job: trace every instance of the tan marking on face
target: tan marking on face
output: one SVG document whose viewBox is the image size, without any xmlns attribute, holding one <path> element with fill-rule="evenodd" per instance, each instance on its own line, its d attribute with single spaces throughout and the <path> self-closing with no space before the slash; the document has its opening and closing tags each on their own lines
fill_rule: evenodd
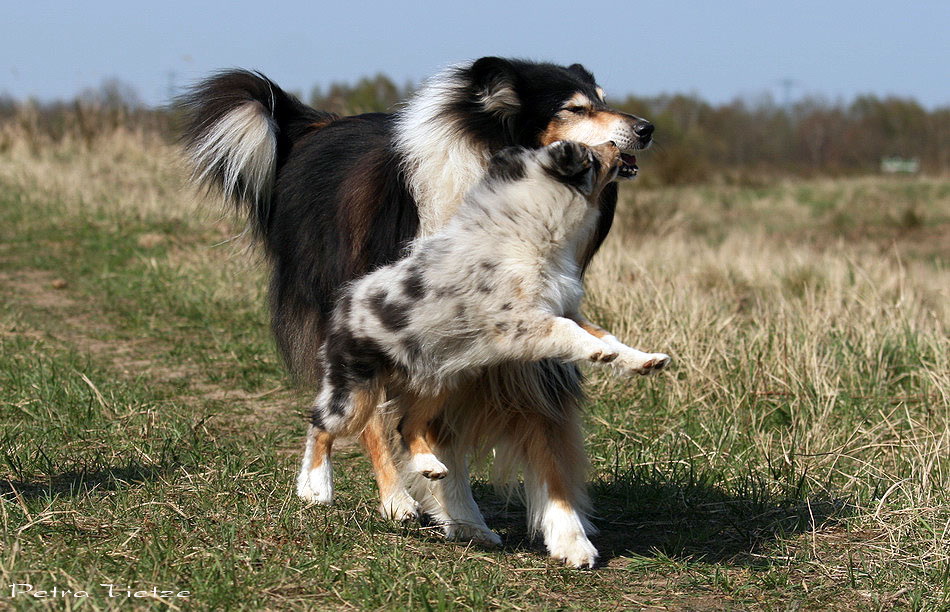
<svg viewBox="0 0 950 612">
<path fill-rule="evenodd" d="M 579 92 L 574 94 L 563 106 L 562 108 L 580 107 L 588 109 L 591 109 L 593 105 L 589 97 L 582 93 Z"/>
<path fill-rule="evenodd" d="M 557 115 L 541 136 L 541 144 L 545 146 L 560 140 L 569 140 L 592 146 L 601 144 L 615 139 L 618 128 L 618 123 L 627 120 L 622 114 L 610 111 L 595 111 L 584 114 L 572 114 L 568 116 Z"/>
<path fill-rule="evenodd" d="M 617 122 L 625 120 L 622 114 L 609 111 L 599 111 L 592 114 L 591 121 L 597 124 L 605 131 L 612 130 L 613 127 Z M 593 143 L 597 145 L 601 143 Z"/>
<path fill-rule="evenodd" d="M 597 86 L 595 91 L 598 97 L 601 102 L 605 102 L 606 101 L 605 94 L 604 90 L 601 87 Z"/>
</svg>

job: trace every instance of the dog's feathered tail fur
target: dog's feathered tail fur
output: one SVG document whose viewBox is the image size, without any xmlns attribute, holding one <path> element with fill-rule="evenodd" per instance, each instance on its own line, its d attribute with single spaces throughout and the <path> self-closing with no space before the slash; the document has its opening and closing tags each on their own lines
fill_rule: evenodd
<svg viewBox="0 0 950 612">
<path fill-rule="evenodd" d="M 294 141 L 304 134 L 337 118 L 334 114 L 313 109 L 286 92 L 260 73 L 243 70 L 232 70 L 219 73 L 197 85 L 179 100 L 189 119 L 183 134 L 184 144 L 194 171 L 194 181 L 210 188 L 217 188 L 247 216 L 250 228 L 256 237 L 265 237 L 270 217 L 270 205 L 277 168 L 286 157 Z"/>
</svg>

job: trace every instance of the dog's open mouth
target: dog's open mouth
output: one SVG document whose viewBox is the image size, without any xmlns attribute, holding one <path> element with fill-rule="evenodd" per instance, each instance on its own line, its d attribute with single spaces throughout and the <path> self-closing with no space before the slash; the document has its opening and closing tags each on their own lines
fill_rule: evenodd
<svg viewBox="0 0 950 612">
<path fill-rule="evenodd" d="M 636 157 L 634 155 L 625 153 L 620 153 L 620 167 L 618 171 L 618 177 L 626 179 L 634 178 L 637 174 L 638 169 Z"/>
</svg>

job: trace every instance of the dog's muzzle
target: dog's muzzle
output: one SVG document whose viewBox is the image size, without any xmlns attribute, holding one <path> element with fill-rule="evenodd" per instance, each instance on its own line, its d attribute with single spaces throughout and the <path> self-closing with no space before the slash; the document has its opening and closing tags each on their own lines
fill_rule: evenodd
<svg viewBox="0 0 950 612">
<path fill-rule="evenodd" d="M 630 150 L 642 150 L 648 148 L 652 142 L 652 136 L 654 131 L 654 127 L 652 123 L 638 118 L 632 127 L 634 137 L 630 143 L 624 143 L 628 146 L 623 147 L 624 151 L 620 155 L 620 166 L 617 177 L 623 179 L 628 179 L 633 178 L 637 175 L 638 169 L 636 156 Z"/>
</svg>

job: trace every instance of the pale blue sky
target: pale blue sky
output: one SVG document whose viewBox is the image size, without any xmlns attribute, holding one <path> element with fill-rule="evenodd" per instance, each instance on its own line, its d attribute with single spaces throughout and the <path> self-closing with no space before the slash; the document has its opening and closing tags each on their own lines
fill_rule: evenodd
<svg viewBox="0 0 950 612">
<path fill-rule="evenodd" d="M 134 86 L 147 103 L 162 103 L 167 95 L 171 72 L 179 86 L 222 67 L 259 68 L 287 89 L 309 92 L 311 86 L 383 72 L 399 82 L 419 80 L 444 65 L 489 54 L 586 64 L 611 95 L 694 92 L 714 102 L 769 93 L 782 100 L 782 79 L 793 79 L 792 98 L 808 93 L 846 101 L 860 93 L 914 97 L 929 107 L 950 105 L 950 1 L 851 1 L 759 2 L 743 0 L 708 2 L 590 2 L 412 1 L 392 2 L 338 1 L 327 3 L 293 1 L 201 3 L 177 0 L 143 3 L 124 1 L 5 2 L 0 23 L 0 92 L 18 97 L 65 98 L 114 76 Z"/>
</svg>

